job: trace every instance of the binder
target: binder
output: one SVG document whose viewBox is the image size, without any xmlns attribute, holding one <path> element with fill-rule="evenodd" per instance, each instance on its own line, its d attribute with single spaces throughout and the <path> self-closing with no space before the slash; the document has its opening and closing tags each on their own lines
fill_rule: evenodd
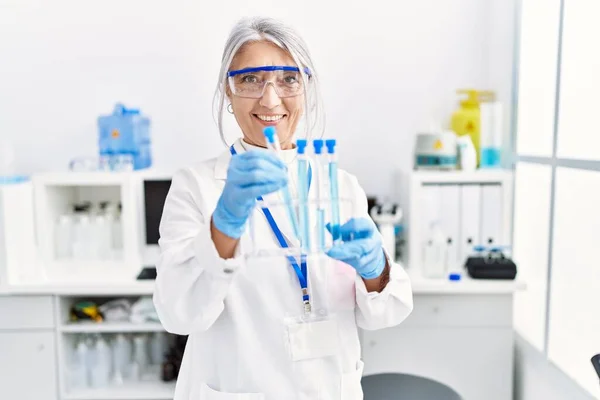
<svg viewBox="0 0 600 400">
<path fill-rule="evenodd" d="M 460 223 L 460 186 L 457 184 L 446 184 L 440 186 L 439 194 L 440 198 L 440 222 L 441 228 L 444 233 L 447 245 L 446 266 L 446 270 L 453 270 L 456 266 L 460 264 L 459 251 Z"/>
<path fill-rule="evenodd" d="M 423 243 L 426 243 L 430 238 L 431 229 L 433 224 L 440 223 L 441 216 L 440 185 L 434 184 L 436 185 L 423 185 L 421 192 L 421 202 L 422 208 L 420 226 L 422 234 Z"/>
<path fill-rule="evenodd" d="M 479 184 L 460 184 L 460 214 L 461 222 L 459 240 L 460 244 L 459 249 L 459 258 L 461 265 L 464 265 L 467 259 L 473 252 L 473 247 L 482 244 L 480 236 L 481 188 Z"/>
<path fill-rule="evenodd" d="M 502 243 L 503 238 L 502 235 L 502 187 L 498 184 L 483 184 L 481 187 L 481 222 L 480 226 L 481 234 L 480 238 L 481 242 L 484 246 L 494 246 L 505 245 L 508 243 Z"/>
</svg>

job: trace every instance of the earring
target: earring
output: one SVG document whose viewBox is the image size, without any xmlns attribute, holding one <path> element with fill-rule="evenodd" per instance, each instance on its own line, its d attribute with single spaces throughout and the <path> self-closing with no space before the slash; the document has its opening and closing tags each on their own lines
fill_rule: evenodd
<svg viewBox="0 0 600 400">
<path fill-rule="evenodd" d="M 229 105 L 228 103 L 227 110 L 230 114 L 233 114 L 233 107 L 231 103 Z"/>
</svg>

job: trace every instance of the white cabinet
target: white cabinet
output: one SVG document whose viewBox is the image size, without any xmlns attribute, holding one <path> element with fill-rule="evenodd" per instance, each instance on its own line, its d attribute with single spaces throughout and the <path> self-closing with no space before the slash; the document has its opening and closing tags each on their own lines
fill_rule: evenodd
<svg viewBox="0 0 600 400">
<path fill-rule="evenodd" d="M 422 171 L 413 171 L 411 175 L 410 203 L 407 220 L 408 232 L 408 268 L 422 276 L 427 264 L 425 257 L 427 246 L 440 240 L 440 231 L 446 256 L 443 262 L 446 270 L 451 271 L 456 267 L 462 267 L 475 246 L 505 246 L 509 244 L 512 200 L 512 172 L 504 170 L 479 170 L 471 172 L 460 171 L 452 172 Z M 446 272 L 440 276 L 446 278 Z"/>
<path fill-rule="evenodd" d="M 428 378 L 441 383 L 453 389 L 465 400 L 512 400 L 513 357 L 512 294 L 472 294 L 426 295 L 415 293 L 413 313 L 399 326 L 375 331 L 362 331 L 362 355 L 365 365 L 364 376 L 386 373 L 406 374 Z"/>
<path fill-rule="evenodd" d="M 24 399 L 47 400 L 58 400 L 56 365 L 55 336 L 54 331 L 0 331 L 0 385 L 2 398 L 18 400 Z"/>
<path fill-rule="evenodd" d="M 0 398 L 5 399 L 13 399 L 58 400 L 56 349 L 56 335 L 54 327 L 54 312 L 52 296 L 0 296 Z"/>
</svg>

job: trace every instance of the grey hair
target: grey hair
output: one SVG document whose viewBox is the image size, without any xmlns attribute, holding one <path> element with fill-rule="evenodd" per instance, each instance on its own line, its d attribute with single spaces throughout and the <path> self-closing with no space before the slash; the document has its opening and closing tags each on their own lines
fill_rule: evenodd
<svg viewBox="0 0 600 400">
<path fill-rule="evenodd" d="M 263 17 L 242 18 L 233 28 L 226 42 L 222 57 L 222 62 L 218 82 L 213 101 L 213 110 L 216 114 L 216 121 L 221 139 L 225 145 L 229 146 L 225 138 L 223 126 L 223 116 L 225 108 L 226 89 L 228 84 L 227 74 L 233 60 L 238 52 L 246 43 L 258 41 L 269 41 L 289 53 L 296 64 L 300 69 L 309 68 L 311 75 L 309 80 L 304 73 L 302 75 L 305 87 L 305 109 L 304 114 L 306 131 L 305 135 L 308 140 L 313 136 L 313 132 L 317 133 L 318 137 L 322 137 L 325 129 L 325 118 L 323 102 L 320 91 L 318 75 L 305 42 L 292 28 L 274 19 Z"/>
</svg>

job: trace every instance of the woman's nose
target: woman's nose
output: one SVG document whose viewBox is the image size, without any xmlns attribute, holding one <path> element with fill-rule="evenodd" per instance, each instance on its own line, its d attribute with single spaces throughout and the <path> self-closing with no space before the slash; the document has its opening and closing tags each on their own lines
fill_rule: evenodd
<svg viewBox="0 0 600 400">
<path fill-rule="evenodd" d="M 262 96 L 259 103 L 262 106 L 269 109 L 273 109 L 281 104 L 281 100 L 279 96 L 278 96 L 274 87 L 272 83 L 267 83 Z"/>
</svg>

